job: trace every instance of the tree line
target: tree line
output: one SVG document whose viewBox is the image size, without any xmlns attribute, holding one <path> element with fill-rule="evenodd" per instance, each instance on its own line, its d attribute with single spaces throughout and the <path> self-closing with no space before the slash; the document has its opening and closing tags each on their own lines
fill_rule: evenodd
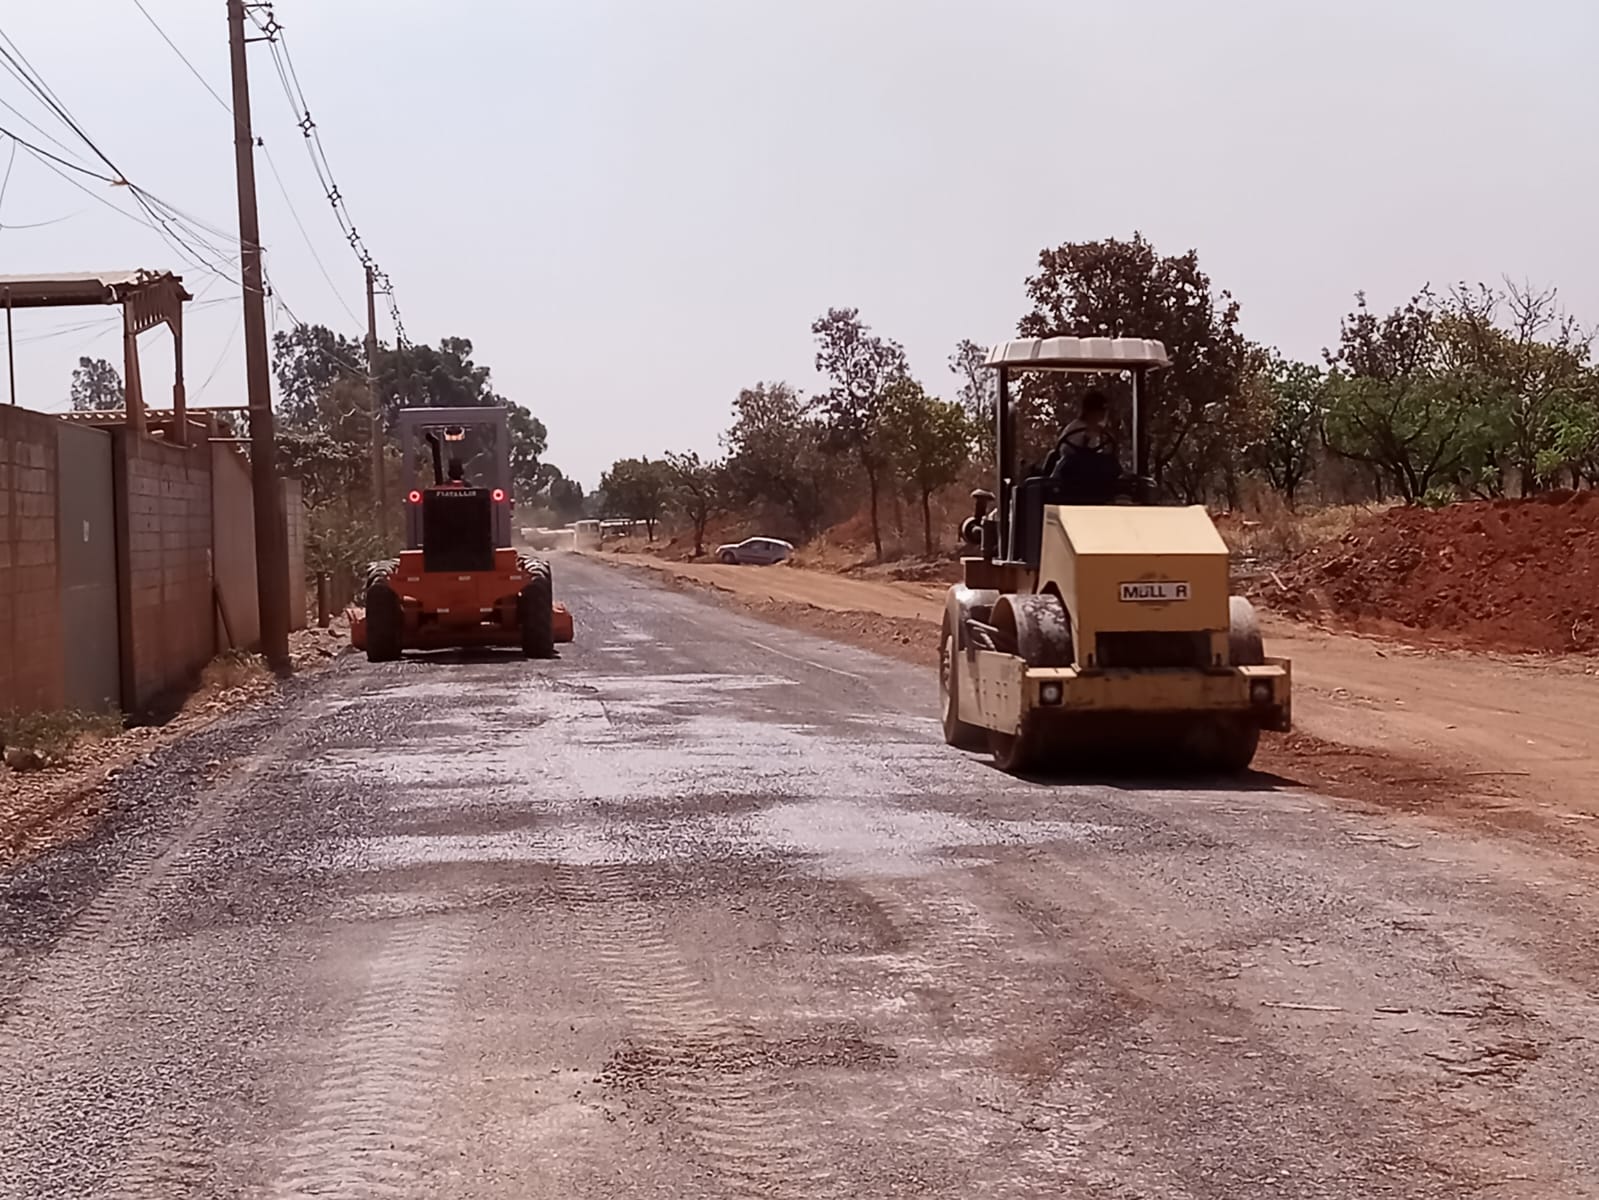
<svg viewBox="0 0 1599 1200">
<path fill-rule="evenodd" d="M 1237 507 L 1252 491 L 1270 490 L 1291 506 L 1391 498 L 1413 503 L 1532 494 L 1553 487 L 1599 487 L 1599 371 L 1590 359 L 1594 333 L 1565 311 L 1557 291 L 1515 284 L 1427 287 L 1386 311 L 1358 293 L 1317 361 L 1297 361 L 1242 334 L 1239 301 L 1211 281 L 1194 251 L 1167 257 L 1137 232 L 1131 238 L 1069 243 L 1043 250 L 1022 289 L 1028 307 L 1015 325 L 1018 336 L 1139 336 L 1164 341 L 1173 367 L 1153 375 L 1147 398 L 1151 472 L 1161 493 L 1175 501 Z M 809 394 L 781 379 L 741 388 L 716 455 L 682 451 L 613 462 L 593 496 L 544 458 L 548 432 L 530 410 L 500 394 L 469 340 L 451 336 L 432 346 L 379 347 L 376 365 L 385 429 L 404 405 L 505 405 L 511 413 L 514 493 L 523 519 L 564 523 L 581 516 L 613 516 L 645 522 L 651 538 L 663 518 L 678 522 L 703 554 L 708 528 L 727 513 L 802 542 L 864 509 L 878 558 L 886 554 L 884 512 L 912 511 L 925 553 L 936 551 L 935 499 L 954 488 L 986 483 L 992 470 L 994 379 L 982 366 L 989 339 L 960 341 L 935 383 L 915 375 L 901 344 L 875 331 L 856 308 L 821 313 L 810 328 L 820 385 Z M 378 546 L 364 344 L 320 326 L 302 326 L 274 338 L 281 466 L 304 482 L 318 559 L 354 561 Z M 1088 385 L 1110 392 L 1117 421 L 1127 420 L 1124 383 L 1032 374 L 1018 381 L 1015 416 L 1025 461 L 1040 462 Z M 120 408 L 123 384 L 111 363 L 83 358 L 71 381 L 73 408 Z M 390 480 L 397 477 L 398 447 L 384 435 Z"/>
<path fill-rule="evenodd" d="M 1392 310 L 1376 309 L 1359 293 L 1318 362 L 1297 361 L 1245 337 L 1240 327 L 1241 304 L 1203 271 L 1195 251 L 1165 257 L 1136 232 L 1132 238 L 1070 243 L 1044 250 L 1023 289 L 1030 307 L 1015 325 L 1018 336 L 1140 336 L 1165 342 L 1173 367 L 1152 376 L 1147 403 L 1151 472 L 1161 494 L 1174 501 L 1236 507 L 1250 491 L 1270 490 L 1289 505 L 1388 499 L 1434 504 L 1464 497 L 1526 496 L 1555 487 L 1599 487 L 1599 372 L 1590 360 L 1594 334 L 1564 310 L 1557 291 L 1513 284 L 1424 288 Z M 946 400 L 914 376 L 901 345 L 875 332 L 855 308 L 833 308 L 811 325 L 820 388 L 809 396 L 783 380 L 741 389 L 717 458 L 681 453 L 620 460 L 605 473 L 591 505 L 597 513 L 655 524 L 676 515 L 703 554 L 706 526 L 722 513 L 747 513 L 802 541 L 864 507 L 878 558 L 884 557 L 883 505 L 908 497 L 919 511 L 924 551 L 933 554 L 932 499 L 956 483 L 980 483 L 992 469 L 994 379 L 982 366 L 987 343 L 962 341 L 947 359 Z M 1125 382 L 1033 374 L 1019 379 L 1014 402 L 1024 461 L 1039 462 L 1089 385 L 1110 392 L 1117 421 L 1126 422 Z"/>
</svg>

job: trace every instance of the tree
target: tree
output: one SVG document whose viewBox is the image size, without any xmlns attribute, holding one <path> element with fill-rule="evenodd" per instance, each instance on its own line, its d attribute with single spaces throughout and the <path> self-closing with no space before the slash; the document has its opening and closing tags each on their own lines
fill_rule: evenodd
<svg viewBox="0 0 1599 1200">
<path fill-rule="evenodd" d="M 810 539 L 821 527 L 837 485 L 836 463 L 824 452 L 824 432 L 797 391 L 786 383 L 775 382 L 742 389 L 734 403 L 734 422 L 723 438 L 726 449 L 725 472 L 731 500 L 747 506 L 763 502 L 779 508 L 801 541 Z"/>
<path fill-rule="evenodd" d="M 1328 447 L 1345 457 L 1372 464 L 1407 503 L 1419 503 L 1440 487 L 1456 487 L 1469 478 L 1481 479 L 1491 467 L 1487 392 L 1480 374 L 1447 361 L 1437 299 L 1426 290 L 1381 318 L 1369 308 L 1364 293 L 1357 293 L 1357 308 L 1342 320 L 1339 350 L 1325 352 L 1332 372 L 1329 384 L 1326 426 Z"/>
<path fill-rule="evenodd" d="M 1272 351 L 1255 381 L 1264 390 L 1268 420 L 1263 435 L 1250 446 L 1247 457 L 1250 465 L 1262 474 L 1273 489 L 1282 494 L 1290 510 L 1296 506 L 1296 494 L 1313 469 L 1326 411 L 1327 377 L 1316 365 L 1287 360 Z"/>
<path fill-rule="evenodd" d="M 1553 451 L 1566 466 L 1574 486 L 1583 484 L 1599 489 L 1599 371 L 1591 369 L 1586 372 L 1584 381 L 1570 402 L 1562 408 L 1555 418 Z"/>
<path fill-rule="evenodd" d="M 541 457 L 547 446 L 547 429 L 527 408 L 514 402 L 506 401 L 510 442 L 510 460 L 512 495 L 526 502 L 531 502 L 544 488 L 549 480 L 540 478 Z"/>
<path fill-rule="evenodd" d="M 298 325 L 291 331 L 280 331 L 275 334 L 273 344 L 274 370 L 280 389 L 279 415 L 287 423 L 307 427 L 315 423 L 321 400 L 337 382 L 364 383 L 366 375 L 366 354 L 364 345 L 358 340 L 345 337 L 322 325 Z"/>
<path fill-rule="evenodd" d="M 1147 416 L 1150 470 L 1164 484 L 1169 467 L 1191 439 L 1206 452 L 1188 457 L 1186 475 L 1204 480 L 1222 466 L 1215 456 L 1231 452 L 1227 436 L 1202 437 L 1206 426 L 1225 431 L 1242 423 L 1231 419 L 1242 398 L 1249 367 L 1249 345 L 1237 328 L 1239 308 L 1228 292 L 1215 293 L 1193 250 L 1177 257 L 1161 257 L 1139 232 L 1130 239 L 1066 244 L 1040 253 L 1038 273 L 1027 280 L 1026 289 L 1034 308 L 1017 325 L 1022 337 L 1076 336 L 1143 337 L 1162 341 L 1172 359 L 1171 370 L 1152 373 L 1144 400 Z M 1088 384 L 1063 376 L 1025 376 L 1018 391 L 1034 419 L 1064 426 L 1073 397 Z"/>
<path fill-rule="evenodd" d="M 562 476 L 549 482 L 547 493 L 547 502 L 550 509 L 557 519 L 563 523 L 569 523 L 582 517 L 585 505 L 584 489 L 580 483 Z"/>
<path fill-rule="evenodd" d="M 671 495 L 672 481 L 664 463 L 642 458 L 618 460 L 601 478 L 600 490 L 604 498 L 606 515 L 645 522 L 648 540 L 653 543 L 656 525 Z"/>
<path fill-rule="evenodd" d="M 500 406 L 508 409 L 512 493 L 526 503 L 539 493 L 538 472 L 548 441 L 547 428 L 525 407 L 494 391 L 490 368 L 473 361 L 473 343 L 466 338 L 443 338 L 437 347 L 410 344 L 399 349 L 379 348 L 377 387 L 386 427 L 402 407 L 469 407 Z M 370 402 L 366 389 L 366 353 L 364 345 L 322 326 L 299 326 L 291 332 L 279 332 L 274 339 L 274 367 L 280 390 L 279 414 L 286 429 L 311 433 L 322 428 L 329 417 L 323 401 L 335 389 L 347 400 L 342 413 L 358 412 L 370 431 Z M 360 452 L 370 456 L 370 432 L 363 433 Z"/>
<path fill-rule="evenodd" d="M 997 399 L 997 373 L 985 366 L 989 353 L 988 347 L 968 339 L 964 339 L 958 343 L 948 361 L 949 369 L 959 380 L 957 399 L 967 416 L 969 424 L 982 443 L 991 446 L 995 436 L 995 407 Z"/>
<path fill-rule="evenodd" d="M 704 463 L 696 452 L 678 454 L 668 453 L 665 457 L 665 465 L 670 479 L 674 502 L 693 527 L 695 540 L 694 554 L 697 558 L 704 554 L 705 533 L 710 520 L 724 510 L 727 491 L 722 463 Z"/>
<path fill-rule="evenodd" d="M 77 367 L 72 370 L 70 394 L 72 409 L 76 411 L 104 411 L 119 410 L 125 407 L 125 394 L 123 382 L 117 369 L 107 360 L 80 356 Z"/>
<path fill-rule="evenodd" d="M 854 455 L 867 481 L 874 548 L 877 560 L 882 561 L 883 549 L 879 515 L 879 494 L 889 455 L 882 428 L 883 410 L 891 388 L 909 376 L 904 350 L 896 343 L 873 335 L 860 318 L 858 310 L 833 308 L 813 323 L 812 331 L 817 340 L 816 369 L 833 382 L 829 391 L 817 399 L 831 448 Z"/>
<path fill-rule="evenodd" d="M 924 551 L 930 558 L 934 552 L 930 499 L 935 492 L 956 482 L 970 461 L 971 423 L 963 406 L 928 396 L 919 383 L 906 379 L 890 387 L 884 417 L 890 435 L 894 456 L 918 494 L 924 529 Z"/>
<path fill-rule="evenodd" d="M 1513 473 L 1524 496 L 1536 491 L 1571 464 L 1562 449 L 1561 430 L 1569 428 L 1574 409 L 1583 405 L 1592 335 L 1581 330 L 1573 317 L 1561 311 L 1556 289 L 1539 291 L 1507 282 L 1504 292 L 1479 284 L 1473 290 L 1458 286 L 1439 312 L 1438 329 L 1446 360 L 1454 370 L 1477 378 L 1486 404 L 1497 482 Z"/>
</svg>

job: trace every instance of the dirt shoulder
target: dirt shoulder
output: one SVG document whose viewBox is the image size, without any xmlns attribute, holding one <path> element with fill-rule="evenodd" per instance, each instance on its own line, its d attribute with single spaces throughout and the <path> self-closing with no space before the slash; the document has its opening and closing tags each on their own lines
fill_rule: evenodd
<svg viewBox="0 0 1599 1200">
<path fill-rule="evenodd" d="M 1266 614 L 1267 649 L 1294 661 L 1296 733 L 1267 739 L 1256 764 L 1263 770 L 1345 799 L 1445 820 L 1523 831 L 1561 840 L 1599 838 L 1599 732 L 1590 715 L 1599 711 L 1599 666 L 1593 659 L 1494 656 L 1409 646 L 1399 642 L 1334 633 Z M 865 580 L 791 567 L 760 568 L 666 562 L 650 556 L 605 554 L 604 559 L 652 571 L 679 586 L 708 590 L 758 615 L 929 666 L 935 665 L 943 584 Z"/>
<path fill-rule="evenodd" d="M 170 718 L 158 724 L 136 725 L 108 737 L 84 737 L 58 761 L 38 770 L 12 771 L 0 764 L 0 869 L 12 868 L 47 850 L 91 832 L 105 815 L 100 798 L 105 788 L 127 770 L 161 748 L 203 730 L 221 718 L 271 700 L 280 691 L 280 683 L 256 660 L 234 660 L 223 656 L 207 667 L 199 684 Z M 311 673 L 333 662 L 348 647 L 348 628 L 340 621 L 328 630 L 313 628 L 292 634 L 290 647 L 296 675 Z"/>
</svg>

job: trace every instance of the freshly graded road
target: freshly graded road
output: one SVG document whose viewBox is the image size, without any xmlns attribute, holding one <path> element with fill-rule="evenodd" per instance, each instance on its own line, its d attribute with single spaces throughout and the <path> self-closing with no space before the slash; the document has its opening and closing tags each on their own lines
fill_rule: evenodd
<svg viewBox="0 0 1599 1200">
<path fill-rule="evenodd" d="M 447 654 L 376 667 L 352 657 L 265 712 L 239 718 L 166 751 L 122 780 L 105 833 L 0 880 L 0 1197 L 875 1197 L 1333 1198 L 1599 1196 L 1599 965 L 1594 874 L 1578 856 L 1361 810 L 1276 784 L 1014 781 L 940 743 L 929 672 L 766 624 L 592 561 L 559 558 L 555 584 L 578 618 L 578 640 L 555 662 Z"/>
</svg>

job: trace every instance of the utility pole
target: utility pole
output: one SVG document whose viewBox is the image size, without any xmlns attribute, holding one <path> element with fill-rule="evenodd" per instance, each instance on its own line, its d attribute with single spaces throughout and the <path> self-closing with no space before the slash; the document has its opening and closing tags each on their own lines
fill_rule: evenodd
<svg viewBox="0 0 1599 1200">
<path fill-rule="evenodd" d="M 292 666 L 288 649 L 289 595 L 287 534 L 278 481 L 268 358 L 264 283 L 258 218 L 245 31 L 245 0 L 227 0 L 231 57 L 245 346 L 246 356 L 259 617 L 262 651 L 272 669 L 283 674 Z"/>
<path fill-rule="evenodd" d="M 380 535 L 386 539 L 389 522 L 384 479 L 384 454 L 382 432 L 382 408 L 379 397 L 378 385 L 375 282 L 373 269 L 369 264 L 366 269 L 366 294 L 368 327 L 366 348 L 368 389 L 371 423 L 371 454 L 372 492 Z"/>
</svg>

